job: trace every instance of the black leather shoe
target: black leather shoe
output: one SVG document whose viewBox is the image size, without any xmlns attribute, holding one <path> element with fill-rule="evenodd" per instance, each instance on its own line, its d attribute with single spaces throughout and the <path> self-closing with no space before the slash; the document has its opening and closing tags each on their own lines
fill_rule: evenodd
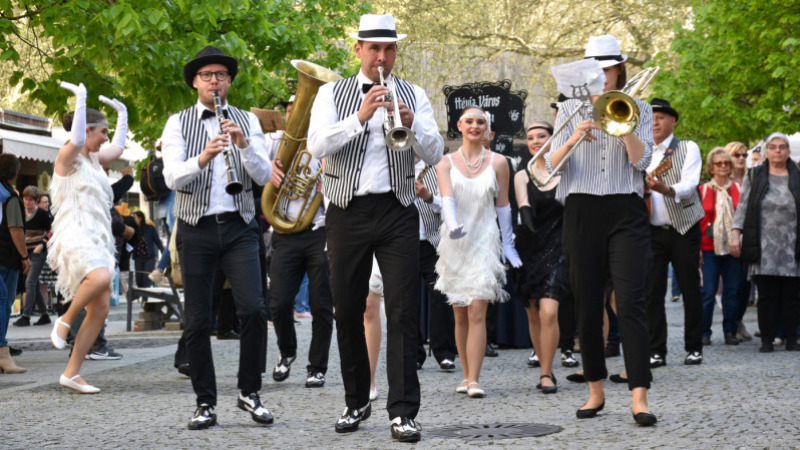
<svg viewBox="0 0 800 450">
<path fill-rule="evenodd" d="M 579 373 L 574 373 L 576 374 L 571 374 L 567 376 L 566 377 L 567 380 L 572 382 L 579 383 L 585 383 L 586 379 L 584 375 Z"/>
<path fill-rule="evenodd" d="M 576 411 L 576 418 L 583 419 L 592 418 L 596 416 L 598 412 L 603 410 L 604 406 L 604 400 L 599 407 L 595 408 L 584 409 L 580 409 Z"/>
<path fill-rule="evenodd" d="M 400 442 L 418 442 L 421 438 L 421 427 L 412 419 L 404 417 L 396 417 L 391 422 L 391 431 L 392 437 Z"/>
<path fill-rule="evenodd" d="M 178 372 L 188 377 L 190 377 L 191 376 L 189 363 L 181 363 L 183 364 L 179 364 L 177 368 Z"/>
<path fill-rule="evenodd" d="M 800 345 L 796 343 L 796 339 L 792 339 L 794 340 L 787 340 L 785 346 L 785 350 L 788 351 L 800 351 Z"/>
<path fill-rule="evenodd" d="M 651 426 L 657 423 L 657 419 L 655 415 L 648 413 L 641 412 L 633 415 L 635 421 L 638 425 L 643 426 Z"/>
<path fill-rule="evenodd" d="M 539 384 L 539 388 L 540 388 L 543 394 L 552 394 L 557 393 L 558 390 L 556 378 L 552 374 L 550 375 L 545 374 L 540 376 L 540 380 L 543 378 L 549 378 L 552 382 L 554 386 L 546 386 Z"/>
<path fill-rule="evenodd" d="M 46 325 L 51 324 L 51 320 L 49 316 L 50 315 L 45 314 L 40 316 L 40 317 L 33 325 L 39 326 L 40 325 Z"/>
<path fill-rule="evenodd" d="M 490 346 L 492 345 L 487 344 L 485 352 L 485 356 L 488 357 L 495 357 L 499 356 L 499 354 L 495 349 Z"/>
<path fill-rule="evenodd" d="M 212 406 L 204 403 L 199 406 L 198 407 L 188 425 L 188 429 L 193 430 L 205 429 L 216 424 L 217 417 Z"/>
<path fill-rule="evenodd" d="M 759 350 L 759 352 L 764 353 L 770 353 L 774 351 L 774 346 L 772 342 L 766 342 L 762 341 L 762 344 Z"/>
<path fill-rule="evenodd" d="M 9 352 L 11 356 L 18 356 L 22 354 L 24 352 L 20 349 L 9 346 Z"/>
<path fill-rule="evenodd" d="M 246 396 L 240 393 L 238 399 L 238 407 L 243 410 L 251 413 L 251 417 L 255 422 L 263 424 L 273 424 L 274 418 L 270 412 L 261 402 L 258 393 L 252 393 Z"/>
<path fill-rule="evenodd" d="M 612 374 L 609 378 L 609 380 L 615 383 L 621 384 L 622 383 L 627 383 L 628 379 L 623 377 L 619 374 Z"/>
<path fill-rule="evenodd" d="M 736 336 L 735 333 L 726 333 L 725 336 L 725 344 L 728 345 L 739 345 L 739 341 Z"/>
<path fill-rule="evenodd" d="M 232 330 L 227 331 L 223 332 L 218 332 L 217 335 L 217 339 L 220 340 L 239 340 L 240 338 L 240 334 Z"/>
<path fill-rule="evenodd" d="M 297 355 L 293 355 L 289 357 L 286 357 L 282 355 L 273 371 L 273 379 L 278 382 L 286 380 L 289 376 L 291 368 L 291 364 L 295 361 Z"/>
<path fill-rule="evenodd" d="M 619 344 L 607 344 L 605 348 L 605 358 L 615 357 L 620 356 L 620 348 Z"/>
<path fill-rule="evenodd" d="M 344 411 L 335 426 L 335 431 L 339 433 L 344 433 L 356 431 L 360 423 L 370 417 L 371 413 L 371 402 L 364 407 L 359 409 L 351 409 L 346 407 Z"/>
<path fill-rule="evenodd" d="M 30 326 L 30 318 L 28 317 L 22 316 L 11 324 L 14 326 L 22 327 L 25 326 Z"/>
</svg>

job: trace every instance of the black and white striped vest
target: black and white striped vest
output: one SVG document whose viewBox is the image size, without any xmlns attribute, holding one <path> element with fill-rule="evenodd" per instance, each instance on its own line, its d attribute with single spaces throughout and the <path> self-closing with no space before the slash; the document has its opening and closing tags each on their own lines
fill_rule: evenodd
<svg viewBox="0 0 800 450">
<path fill-rule="evenodd" d="M 682 235 L 703 218 L 705 214 L 697 189 L 694 189 L 689 198 L 676 202 L 671 198 L 665 196 L 664 201 L 672 226 Z M 683 167 L 686 158 L 687 150 L 686 141 L 681 140 L 674 136 L 668 148 L 673 149 L 673 153 L 671 157 L 672 163 L 671 169 L 664 173 L 663 178 L 667 185 L 674 185 L 680 181 Z"/>
<path fill-rule="evenodd" d="M 419 212 L 419 216 L 423 226 L 426 235 L 427 241 L 431 243 L 437 249 L 440 238 L 439 231 L 442 221 L 439 213 L 434 212 L 431 206 L 420 198 L 415 197 L 415 205 Z M 438 185 L 438 178 L 435 167 L 431 167 L 423 176 L 422 181 L 433 196 L 439 192 Z"/>
<path fill-rule="evenodd" d="M 346 209 L 357 188 L 370 134 L 369 128 L 365 126 L 365 131 L 345 145 L 343 149 L 332 155 L 325 157 L 323 191 L 333 204 Z M 409 206 L 415 199 L 414 178 L 414 155 L 413 150 L 402 152 L 391 151 L 384 145 L 383 147 L 387 154 L 392 191 L 404 206 Z M 338 120 L 342 120 L 360 110 L 363 98 L 360 84 L 356 75 L 336 82 L 333 89 L 333 96 L 338 115 Z M 416 98 L 412 84 L 394 76 L 397 93 L 412 111 L 416 111 Z M 375 114 L 383 114 L 379 109 Z"/>
<path fill-rule="evenodd" d="M 194 180 L 176 191 L 174 212 L 176 217 L 191 225 L 196 225 L 203 216 L 209 205 L 211 187 L 213 163 L 209 163 Z M 196 104 L 179 113 L 182 135 L 186 144 L 186 155 L 187 159 L 197 156 L 201 154 L 210 138 L 198 114 Z M 239 148 L 232 144 L 231 158 L 239 177 L 245 188 L 242 192 L 234 196 L 234 203 L 245 223 L 249 223 L 255 216 L 255 209 L 251 179 L 243 166 L 239 153 Z M 244 111 L 229 105 L 227 109 L 229 118 L 240 126 L 246 138 L 250 137 L 249 120 L 248 113 Z M 216 157 L 222 158 L 221 154 Z"/>
</svg>

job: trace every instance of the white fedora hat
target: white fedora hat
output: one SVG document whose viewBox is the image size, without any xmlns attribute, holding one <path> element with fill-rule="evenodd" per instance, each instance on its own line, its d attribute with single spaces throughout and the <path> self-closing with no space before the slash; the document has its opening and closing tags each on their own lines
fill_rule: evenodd
<svg viewBox="0 0 800 450">
<path fill-rule="evenodd" d="M 396 31 L 395 21 L 392 15 L 382 15 L 366 14 L 361 17 L 358 33 L 348 33 L 351 38 L 356 40 L 378 42 L 395 42 L 405 38 L 407 34 L 398 34 Z"/>
<path fill-rule="evenodd" d="M 602 36 L 593 36 L 589 38 L 585 53 L 585 58 L 593 58 L 597 60 L 602 68 L 608 67 L 619 64 L 627 60 L 627 55 L 621 53 L 618 41 L 613 35 L 604 35 Z"/>
</svg>

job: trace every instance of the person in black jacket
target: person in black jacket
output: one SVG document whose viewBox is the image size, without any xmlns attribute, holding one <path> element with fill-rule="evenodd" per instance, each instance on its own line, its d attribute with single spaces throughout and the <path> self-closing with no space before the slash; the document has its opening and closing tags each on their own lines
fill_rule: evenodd
<svg viewBox="0 0 800 450">
<path fill-rule="evenodd" d="M 21 316 L 13 325 L 18 326 L 30 326 L 30 319 L 34 306 L 39 305 L 40 318 L 34 325 L 45 325 L 51 323 L 43 294 L 39 286 L 39 277 L 45 264 L 47 256 L 47 241 L 52 221 L 52 217 L 48 211 L 38 208 L 37 201 L 42 196 L 37 186 L 27 186 L 23 191 L 23 196 L 25 218 L 26 246 L 31 262 L 31 269 L 25 279 L 25 301 Z"/>
</svg>

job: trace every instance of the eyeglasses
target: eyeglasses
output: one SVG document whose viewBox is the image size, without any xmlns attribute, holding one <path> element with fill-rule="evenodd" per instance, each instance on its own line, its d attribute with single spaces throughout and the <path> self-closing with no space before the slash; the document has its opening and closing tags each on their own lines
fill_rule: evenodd
<svg viewBox="0 0 800 450">
<path fill-rule="evenodd" d="M 196 75 L 200 77 L 201 80 L 206 82 L 211 81 L 212 75 L 216 77 L 217 81 L 226 81 L 229 76 L 229 71 L 219 71 L 215 72 L 207 71 L 202 72 L 197 72 Z"/>
<path fill-rule="evenodd" d="M 717 161 L 712 164 L 716 167 L 728 167 L 731 165 L 730 161 Z"/>
<path fill-rule="evenodd" d="M 772 150 L 773 151 L 778 150 L 782 151 L 789 150 L 789 147 L 786 145 L 781 145 L 777 146 L 773 145 L 769 145 L 767 148 L 768 150 Z"/>
<path fill-rule="evenodd" d="M 746 158 L 747 154 L 745 153 L 738 153 L 731 155 L 736 158 Z"/>
</svg>

